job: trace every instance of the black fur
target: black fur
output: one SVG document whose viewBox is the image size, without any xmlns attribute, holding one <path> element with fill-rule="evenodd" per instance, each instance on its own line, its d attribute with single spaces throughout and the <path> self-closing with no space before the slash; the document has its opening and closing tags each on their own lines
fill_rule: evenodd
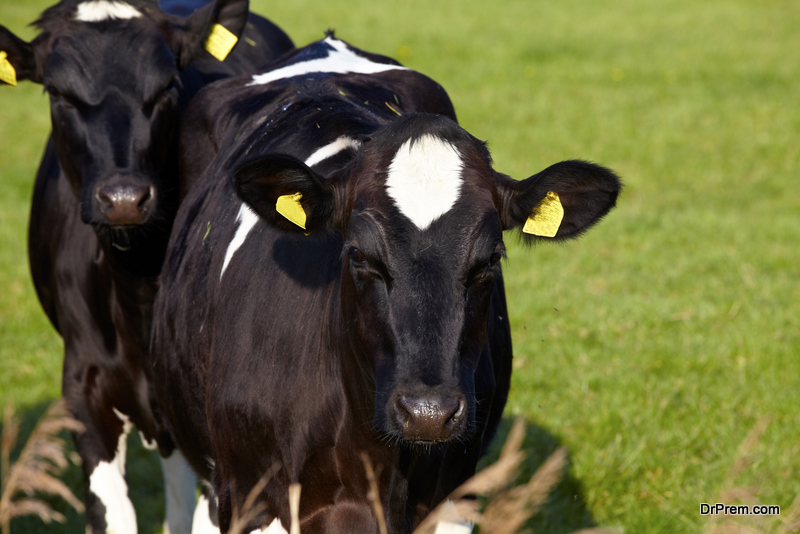
<svg viewBox="0 0 800 534">
<path fill-rule="evenodd" d="M 128 0 L 143 15 L 139 18 L 85 22 L 74 19 L 80 0 L 64 0 L 46 10 L 35 23 L 42 31 L 31 43 L 25 43 L 0 25 L 0 48 L 6 51 L 20 78 L 42 83 L 49 94 L 53 129 L 36 178 L 29 232 L 29 259 L 35 287 L 48 317 L 64 339 L 65 355 L 62 391 L 71 412 L 88 430 L 75 438 L 87 481 L 87 523 L 95 533 L 106 531 L 105 507 L 89 489 L 88 478 L 99 462 L 113 459 L 123 427 L 113 408 L 130 418 L 148 439 L 157 441 L 165 455 L 175 446 L 153 416 L 148 383 L 142 370 L 142 356 L 148 350 L 153 300 L 171 226 L 178 205 L 178 122 L 190 98 L 205 83 L 234 74 L 250 72 L 293 46 L 286 35 L 268 21 L 247 13 L 247 0 L 218 0 L 184 18 L 163 13 L 154 1 Z M 224 64 L 212 58 L 201 48 L 212 23 L 219 22 L 240 33 L 247 19 L 258 25 L 243 31 L 260 46 L 237 46 Z M 118 197 L 140 203 L 128 213 L 109 218 Z M 258 28 L 268 28 L 271 34 L 258 34 Z"/>
<path fill-rule="evenodd" d="M 150 373 L 172 434 L 194 468 L 210 482 L 219 500 L 219 521 L 225 533 L 233 514 L 262 475 L 277 465 L 281 467 L 257 498 L 266 507 L 248 528 L 266 527 L 276 516 L 289 528 L 288 485 L 301 483 L 300 525 L 303 533 L 379 532 L 367 497 L 367 483 L 360 455 L 364 451 L 381 470 L 378 483 L 390 533 L 407 533 L 457 485 L 470 476 L 496 429 L 509 391 L 512 352 L 500 261 L 505 254 L 502 229 L 520 224 L 521 215 L 550 189 L 594 200 L 570 204 L 569 233 L 575 234 L 611 208 L 610 194 L 602 207 L 591 191 L 614 183 L 613 175 L 597 166 L 565 164 L 520 183 L 493 171 L 486 145 L 459 127 L 447 94 L 433 81 L 411 70 L 390 70 L 371 75 L 312 73 L 253 86 L 249 77 L 221 82 L 205 89 L 192 104 L 181 142 L 183 157 L 193 158 L 199 146 L 214 158 L 204 173 L 184 175 L 192 186 L 176 218 L 156 302 Z M 453 207 L 422 231 L 403 215 L 385 190 L 387 169 L 401 144 L 425 134 L 452 144 L 463 160 L 461 192 Z M 275 211 L 275 198 L 301 191 L 311 233 L 307 236 Z M 344 151 L 309 168 L 305 163 L 311 154 L 342 136 L 361 140 L 360 149 Z M 278 61 L 272 69 L 328 55 L 331 46 L 322 40 Z M 254 209 L 260 218 L 232 257 L 228 253 L 245 209 Z M 353 49 L 355 53 L 389 65 L 393 62 Z"/>
</svg>

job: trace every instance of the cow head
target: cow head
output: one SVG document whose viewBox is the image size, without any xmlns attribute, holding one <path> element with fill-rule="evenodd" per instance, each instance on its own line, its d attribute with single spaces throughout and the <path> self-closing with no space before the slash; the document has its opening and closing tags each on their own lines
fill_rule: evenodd
<svg viewBox="0 0 800 534">
<path fill-rule="evenodd" d="M 206 54 L 203 45 L 213 25 L 219 23 L 238 36 L 244 26 L 248 8 L 248 0 L 218 0 L 185 18 L 172 17 L 162 12 L 155 0 L 64 0 L 45 11 L 36 23 L 42 31 L 31 43 L 25 42 L 0 25 L 0 50 L 4 51 L 19 80 L 27 79 L 42 84 L 50 97 L 53 134 L 58 161 L 80 202 L 82 221 L 100 227 L 130 228 L 160 222 L 175 209 L 177 194 L 177 136 L 180 107 L 184 89 L 181 73 L 191 60 Z"/>
<path fill-rule="evenodd" d="M 467 438 L 475 427 L 475 370 L 486 347 L 492 295 L 505 252 L 503 231 L 522 227 L 557 195 L 563 216 L 550 236 L 537 239 L 560 240 L 575 237 L 595 223 L 613 207 L 621 187 L 616 176 L 605 168 L 579 161 L 562 162 L 520 182 L 494 171 L 486 147 L 452 121 L 439 115 L 409 114 L 378 131 L 360 149 L 357 158 L 333 177 L 321 177 L 299 160 L 287 156 L 271 155 L 252 160 L 238 167 L 234 179 L 239 196 L 267 221 L 288 231 L 316 232 L 329 228 L 340 230 L 344 239 L 341 279 L 342 309 L 353 348 L 374 382 L 364 387 L 375 391 L 374 427 L 401 442 L 441 442 Z M 275 209 L 278 202 L 297 201 L 302 209 L 288 219 Z"/>
</svg>

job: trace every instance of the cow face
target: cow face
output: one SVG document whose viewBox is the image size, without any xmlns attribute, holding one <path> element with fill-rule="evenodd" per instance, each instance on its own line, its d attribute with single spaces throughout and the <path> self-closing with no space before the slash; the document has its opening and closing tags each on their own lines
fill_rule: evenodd
<svg viewBox="0 0 800 534">
<path fill-rule="evenodd" d="M 28 79 L 42 84 L 50 97 L 53 136 L 59 163 L 80 202 L 82 221 L 100 227 L 130 228 L 160 222 L 175 209 L 177 190 L 177 145 L 180 97 L 183 89 L 180 74 L 189 61 L 202 53 L 202 44 L 213 23 L 221 22 L 240 32 L 247 14 L 247 0 L 219 0 L 184 19 L 169 17 L 153 2 L 146 0 L 117 1 L 111 0 L 65 0 L 45 11 L 37 23 L 43 31 L 31 44 L 23 42 L 6 29 L 0 26 L 0 50 L 5 51 L 19 79 Z"/>
<path fill-rule="evenodd" d="M 620 186 L 612 171 L 583 162 L 563 162 L 519 183 L 494 171 L 485 145 L 445 117 L 411 113 L 379 131 L 360 150 L 357 158 L 338 175 L 324 179 L 300 162 L 285 156 L 267 156 L 246 163 L 237 169 L 235 181 L 239 195 L 263 218 L 291 232 L 295 227 L 274 209 L 279 198 L 298 193 L 307 232 L 333 226 L 344 235 L 342 270 L 342 310 L 356 355 L 374 380 L 375 404 L 373 423 L 376 429 L 402 442 L 427 443 L 466 439 L 474 429 L 476 411 L 475 370 L 486 348 L 492 298 L 496 280 L 501 276 L 499 261 L 504 257 L 503 230 L 518 228 L 539 211 L 542 201 L 557 193 L 564 213 L 555 236 L 544 239 L 562 239 L 575 236 L 599 220 L 614 205 Z"/>
</svg>

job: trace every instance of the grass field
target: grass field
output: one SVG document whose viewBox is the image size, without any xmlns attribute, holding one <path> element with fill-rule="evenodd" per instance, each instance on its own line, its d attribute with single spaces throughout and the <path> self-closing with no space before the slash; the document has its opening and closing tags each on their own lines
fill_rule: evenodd
<svg viewBox="0 0 800 534">
<path fill-rule="evenodd" d="M 301 45 L 320 38 L 328 27 L 359 47 L 394 57 L 439 81 L 450 93 L 463 127 L 490 144 L 496 168 L 520 180 L 559 160 L 578 157 L 618 170 L 627 185 L 617 209 L 585 237 L 573 243 L 524 249 L 511 234 L 506 279 L 515 349 L 515 375 L 506 415 L 527 419 L 531 470 L 561 443 L 571 451 L 569 473 L 533 526 L 541 533 L 563 533 L 592 525 L 618 526 L 630 533 L 701 532 L 717 524 L 699 513 L 700 502 L 717 502 L 732 488 L 747 487 L 753 504 L 780 504 L 784 521 L 800 485 L 800 195 L 792 189 L 800 184 L 800 4 L 795 0 L 540 1 L 410 0 L 392 5 L 356 0 L 271 2 L 257 0 L 252 9 L 275 20 Z M 26 230 L 33 178 L 49 126 L 48 104 L 39 87 L 26 82 L 16 88 L 0 87 L 0 397 L 12 396 L 29 423 L 60 390 L 62 345 L 38 305 L 27 269 Z M 131 471 L 142 532 L 159 532 L 162 507 L 157 461 L 136 447 Z M 35 33 L 26 27 L 49 2 L 5 0 L 0 5 L 0 22 L 29 40 Z M 742 468 L 733 468 L 746 434 L 764 417 L 770 423 Z M 69 526 L 43 527 L 36 519 L 13 523 L 17 532 L 82 532 L 81 520 L 72 514 Z M 79 488 L 75 469 L 67 476 Z"/>
</svg>

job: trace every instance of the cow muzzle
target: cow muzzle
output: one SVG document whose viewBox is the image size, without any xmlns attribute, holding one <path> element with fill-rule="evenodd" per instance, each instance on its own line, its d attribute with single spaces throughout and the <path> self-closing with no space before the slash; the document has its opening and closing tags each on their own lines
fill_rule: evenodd
<svg viewBox="0 0 800 534">
<path fill-rule="evenodd" d="M 395 401 L 393 408 L 395 419 L 405 438 L 410 441 L 419 442 L 444 442 L 460 432 L 466 425 L 466 400 L 461 396 L 430 396 L 420 397 L 405 395 L 400 395 Z"/>
<path fill-rule="evenodd" d="M 96 213 L 100 214 L 100 218 L 107 226 L 127 226 L 143 224 L 155 210 L 157 199 L 156 187 L 150 181 L 121 178 L 108 180 L 96 185 L 94 189 L 93 202 Z"/>
</svg>

